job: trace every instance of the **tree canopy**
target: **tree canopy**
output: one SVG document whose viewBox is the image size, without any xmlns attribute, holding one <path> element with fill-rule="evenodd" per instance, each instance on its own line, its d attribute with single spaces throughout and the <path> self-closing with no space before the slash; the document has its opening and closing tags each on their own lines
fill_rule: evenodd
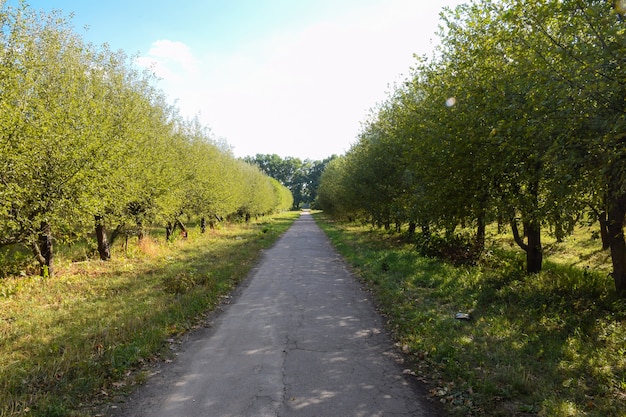
<svg viewBox="0 0 626 417">
<path fill-rule="evenodd" d="M 28 245 L 41 265 L 43 274 L 51 274 L 53 269 L 53 241 L 68 242 L 90 235 L 95 230 L 102 260 L 110 257 L 110 240 L 122 229 L 134 228 L 140 238 L 147 224 L 163 224 L 170 234 L 177 225 L 184 229 L 183 216 L 216 219 L 259 216 L 290 207 L 292 200 L 289 190 L 253 166 L 235 158 L 228 147 L 214 139 L 210 131 L 196 120 L 185 120 L 157 88 L 154 74 L 134 68 L 130 58 L 120 51 L 112 52 L 106 45 L 98 46 L 87 44 L 73 30 L 68 20 L 58 12 L 46 14 L 32 10 L 24 3 L 12 8 L 3 3 L 0 12 L 0 165 L 0 245 Z M 105 224 L 114 225 L 114 232 L 108 237 Z"/>
<path fill-rule="evenodd" d="M 300 158 L 290 157 L 282 158 L 276 154 L 258 154 L 253 157 L 249 156 L 244 158 L 244 161 L 259 167 L 259 169 L 267 175 L 277 180 L 281 184 L 289 189 L 293 196 L 293 208 L 310 207 L 316 199 L 321 175 L 328 163 L 337 156 L 332 156 L 320 161 L 313 161 L 306 158 L 303 162 Z"/>
<path fill-rule="evenodd" d="M 441 45 L 431 59 L 419 58 L 409 78 L 394 87 L 387 100 L 367 120 L 357 142 L 348 153 L 332 163 L 322 175 L 318 198 L 319 205 L 339 216 L 363 216 L 380 225 L 408 222 L 413 230 L 419 224 L 426 231 L 435 226 L 450 231 L 459 226 L 475 225 L 476 246 L 483 246 L 485 223 L 497 221 L 510 226 L 516 241 L 526 254 L 528 272 L 539 272 L 542 267 L 542 233 L 549 232 L 561 238 L 589 212 L 600 221 L 606 246 L 611 250 L 616 290 L 626 291 L 626 247 L 623 233 L 626 210 L 626 27 L 621 2 L 565 0 L 477 0 L 442 12 Z"/>
</svg>

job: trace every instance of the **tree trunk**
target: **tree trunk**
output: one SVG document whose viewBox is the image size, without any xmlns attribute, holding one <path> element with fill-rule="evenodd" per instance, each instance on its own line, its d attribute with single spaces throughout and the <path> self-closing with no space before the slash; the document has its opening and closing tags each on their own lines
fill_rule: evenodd
<svg viewBox="0 0 626 417">
<path fill-rule="evenodd" d="M 40 265 L 40 273 L 42 277 L 51 277 L 53 274 L 53 249 L 51 229 L 50 225 L 46 222 L 42 222 L 39 234 L 36 240 L 32 242 L 32 249 Z"/>
<path fill-rule="evenodd" d="M 477 229 L 475 241 L 476 250 L 480 252 L 484 250 L 485 245 L 486 233 L 486 221 L 484 212 L 478 216 L 477 221 Z"/>
<path fill-rule="evenodd" d="M 498 234 L 502 234 L 505 233 L 506 227 L 506 222 L 505 218 L 502 214 L 498 214 L 497 219 L 497 226 Z"/>
<path fill-rule="evenodd" d="M 610 248 L 610 236 L 608 228 L 607 213 L 604 211 L 598 214 L 598 219 L 600 227 L 600 235 L 602 243 L 602 250 L 606 250 Z"/>
<path fill-rule="evenodd" d="M 206 218 L 203 216 L 201 219 L 200 228 L 201 226 L 201 233 L 205 233 L 206 231 Z"/>
<path fill-rule="evenodd" d="M 97 245 L 99 254 L 101 260 L 105 261 L 111 259 L 110 246 L 107 237 L 106 229 L 104 224 L 104 220 L 103 216 L 95 215 L 95 229 L 97 241 Z"/>
<path fill-rule="evenodd" d="M 171 222 L 167 222 L 165 229 L 166 229 L 166 241 L 168 241 L 169 242 L 173 233 L 175 225 L 174 226 Z"/>
<path fill-rule="evenodd" d="M 175 225 L 177 225 L 181 230 L 181 237 L 185 239 L 188 237 L 188 232 L 185 225 L 184 225 L 180 219 L 176 219 Z"/>
<path fill-rule="evenodd" d="M 556 217 L 554 227 L 556 228 L 554 229 L 556 241 L 557 243 L 561 243 L 564 241 L 566 234 L 565 232 L 560 214 L 557 214 Z"/>
<path fill-rule="evenodd" d="M 515 241 L 521 249 L 523 249 L 526 253 L 526 269 L 527 273 L 531 274 L 540 272 L 542 269 L 542 264 L 543 256 L 541 242 L 541 230 L 538 222 L 532 221 L 528 221 L 524 222 L 524 232 L 528 239 L 528 243 L 525 243 L 520 235 L 516 219 L 511 219 L 511 226 Z"/>
<path fill-rule="evenodd" d="M 624 235 L 624 225 L 626 214 L 626 193 L 613 200 L 609 202 L 609 206 L 607 222 L 607 230 L 611 254 L 613 270 L 612 275 L 614 279 L 616 291 L 622 295 L 626 295 L 626 243 Z"/>
<path fill-rule="evenodd" d="M 535 221 L 528 221 L 524 225 L 528 241 L 527 262 L 527 272 L 530 274 L 541 272 L 542 268 L 543 253 L 541 239 L 541 229 L 539 223 Z"/>
<path fill-rule="evenodd" d="M 589 205 L 591 209 L 596 216 L 599 222 L 600 234 L 602 245 L 602 250 L 606 250 L 610 248 L 610 241 L 608 229 L 607 213 L 605 209 L 600 211 L 596 209 L 593 205 Z"/>
<path fill-rule="evenodd" d="M 144 236 L 144 234 L 143 223 L 141 219 L 137 218 L 136 221 L 137 230 L 138 242 L 140 242 L 143 240 Z"/>
<path fill-rule="evenodd" d="M 187 230 L 185 226 L 180 220 L 181 219 L 177 219 L 176 218 L 174 222 L 167 222 L 166 229 L 166 240 L 169 241 L 173 239 L 174 233 L 178 226 L 181 230 L 181 237 L 186 238 L 187 238 L 188 234 Z"/>
<path fill-rule="evenodd" d="M 414 222 L 410 222 L 408 228 L 408 234 L 410 239 L 412 239 L 415 235 L 417 224 Z"/>
</svg>

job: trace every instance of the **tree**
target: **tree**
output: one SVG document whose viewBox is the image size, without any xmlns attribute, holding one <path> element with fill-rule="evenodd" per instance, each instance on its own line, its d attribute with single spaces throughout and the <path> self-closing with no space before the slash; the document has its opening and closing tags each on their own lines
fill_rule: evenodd
<svg viewBox="0 0 626 417">
<path fill-rule="evenodd" d="M 561 136 L 559 143 L 560 169 L 567 175 L 577 174 L 578 186 L 586 191 L 582 195 L 587 199 L 595 200 L 591 205 L 602 208 L 600 216 L 606 215 L 606 228 L 613 266 L 613 275 L 617 291 L 626 292 L 626 245 L 623 232 L 626 213 L 626 144 L 626 79 L 623 74 L 626 63 L 626 23 L 618 2 L 596 1 L 583 2 L 570 0 L 561 2 L 555 1 L 539 2 L 524 13 L 524 23 L 533 28 L 538 39 L 536 44 L 531 44 L 542 65 L 553 73 L 553 88 L 550 92 L 560 98 L 559 113 L 561 124 L 566 120 L 566 135 Z M 515 3 L 517 10 L 522 6 Z"/>
<path fill-rule="evenodd" d="M 320 179 L 320 183 L 317 194 L 316 207 L 321 209 L 335 217 L 342 218 L 354 216 L 358 209 L 359 202 L 352 196 L 351 192 L 354 189 L 349 186 L 350 174 L 348 167 L 349 161 L 347 156 L 340 156 L 330 161 L 325 168 Z"/>
<path fill-rule="evenodd" d="M 430 63 L 420 61 L 411 80 L 398 87 L 366 127 L 358 142 L 345 157 L 340 170 L 335 167 L 323 177 L 319 201 L 329 208 L 350 195 L 359 201 L 342 207 L 360 207 L 376 218 L 385 220 L 392 211 L 405 213 L 404 218 L 453 230 L 458 225 L 475 219 L 477 227 L 476 240 L 480 247 L 484 241 L 484 226 L 488 220 L 509 218 L 516 242 L 526 252 L 528 272 L 539 272 L 542 267 L 541 234 L 546 225 L 561 240 L 588 206 L 597 212 L 611 249 L 617 290 L 626 289 L 626 247 L 623 233 L 626 205 L 624 124 L 624 18 L 611 2 L 593 1 L 583 4 L 579 0 L 522 2 L 517 0 L 492 1 L 482 0 L 445 11 L 442 47 Z M 333 188 L 343 195 L 331 196 L 326 188 Z M 524 234 L 517 229 L 520 222 L 524 228 Z"/>
<path fill-rule="evenodd" d="M 243 198 L 237 213 L 248 222 L 251 218 L 271 213 L 275 209 L 278 202 L 274 193 L 275 189 L 269 177 L 263 174 L 257 166 L 241 161 L 238 166 L 243 178 Z"/>
<path fill-rule="evenodd" d="M 282 158 L 276 154 L 258 154 L 254 157 L 245 157 L 244 161 L 257 166 L 267 175 L 277 180 L 291 191 L 294 200 L 293 207 L 297 209 L 305 205 L 309 205 L 315 201 L 317 186 L 324 166 L 328 163 L 331 157 L 322 161 L 312 161 L 308 159 L 303 161 L 298 158 L 290 157 Z"/>
<path fill-rule="evenodd" d="M 104 45 L 92 65 L 91 73 L 93 80 L 100 83 L 104 92 L 101 100 L 91 106 L 89 110 L 91 117 L 87 125 L 98 126 L 97 130 L 102 138 L 104 145 L 98 155 L 97 170 L 103 175 L 98 184 L 98 193 L 89 204 L 90 212 L 94 219 L 99 252 L 101 260 L 108 260 L 111 256 L 110 246 L 121 233 L 128 233 L 128 223 L 137 223 L 138 235 L 142 236 L 142 225 L 146 220 L 147 204 L 138 197 L 146 176 L 154 165 L 158 165 L 160 153 L 152 153 L 155 149 L 154 140 L 162 131 L 163 115 L 169 111 L 169 107 L 164 104 L 158 92 L 150 83 L 154 80 L 150 74 L 137 72 L 128 67 L 128 57 L 122 52 L 113 53 Z M 111 235 L 107 235 L 106 222 L 117 225 Z"/>
<path fill-rule="evenodd" d="M 140 239 L 147 223 L 163 223 L 169 236 L 177 226 L 184 230 L 183 216 L 213 216 L 220 219 L 242 208 L 248 217 L 268 213 L 290 201 L 285 188 L 272 183 L 268 177 L 235 159 L 225 145 L 212 141 L 208 130 L 195 121 L 184 121 L 156 87 L 153 73 L 136 71 L 122 52 L 113 53 L 105 46 L 86 45 L 71 29 L 66 19 L 56 12 L 49 15 L 33 12 L 23 2 L 19 8 L 2 8 L 0 39 L 0 201 L 0 246 L 21 244 L 29 246 L 40 264 L 43 276 L 53 274 L 53 241 L 67 242 L 83 237 L 95 229 L 100 258 L 107 261 L 111 256 L 111 243 L 133 223 Z M 107 224 L 116 225 L 110 236 L 105 228 Z"/>
<path fill-rule="evenodd" d="M 104 93 L 102 86 L 93 76 L 94 51 L 87 46 L 71 31 L 67 22 L 56 13 L 46 16 L 32 12 L 23 5 L 18 9 L 7 9 L 2 34 L 2 65 L 8 76 L 2 79 L 2 101 L 5 105 L 2 115 L 1 147 L 4 151 L 0 171 L 5 190 L 1 226 L 4 243 L 28 243 L 41 266 L 43 275 L 53 274 L 53 234 L 60 240 L 72 239 L 76 225 L 86 221 L 85 213 L 98 192 L 101 174 L 97 167 L 102 152 L 106 147 L 97 124 L 92 121 L 92 109 L 98 107 Z"/>
<path fill-rule="evenodd" d="M 306 179 L 306 188 L 308 191 L 308 202 L 313 205 L 317 199 L 317 195 L 319 188 L 322 174 L 328 164 L 332 161 L 337 158 L 337 155 L 333 155 L 321 161 L 312 161 L 310 169 Z"/>
</svg>

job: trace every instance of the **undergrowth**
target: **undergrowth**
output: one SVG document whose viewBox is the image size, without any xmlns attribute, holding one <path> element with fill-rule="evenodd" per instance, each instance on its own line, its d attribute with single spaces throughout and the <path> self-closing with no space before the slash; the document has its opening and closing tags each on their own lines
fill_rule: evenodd
<svg viewBox="0 0 626 417">
<path fill-rule="evenodd" d="M 529 276 L 524 273 L 522 255 L 512 247 L 494 245 L 476 265 L 457 266 L 420 255 L 414 246 L 394 235 L 358 225 L 335 222 L 319 213 L 315 218 L 366 285 L 374 292 L 395 339 L 410 361 L 414 375 L 430 384 L 432 397 L 445 404 L 451 416 L 625 416 L 626 410 L 626 301 L 616 296 L 605 265 L 580 265 L 581 257 L 575 254 L 579 247 L 571 242 L 552 249 L 558 256 L 548 257 L 542 273 Z M 469 314 L 470 320 L 455 319 L 458 312 Z"/>
<path fill-rule="evenodd" d="M 285 213 L 248 224 L 230 225 L 202 234 L 197 230 L 191 230 L 187 239 L 168 243 L 145 239 L 141 246 L 116 247 L 114 259 L 105 262 L 89 259 L 78 262 L 62 257 L 58 259 L 56 276 L 49 279 L 31 276 L 16 268 L 19 275 L 0 279 L 0 416 L 84 416 L 91 407 L 125 392 L 146 378 L 141 365 L 165 359 L 170 352 L 169 345 L 173 338 L 200 324 L 204 314 L 217 306 L 222 298 L 247 275 L 262 248 L 269 247 L 292 223 L 299 213 Z"/>
</svg>

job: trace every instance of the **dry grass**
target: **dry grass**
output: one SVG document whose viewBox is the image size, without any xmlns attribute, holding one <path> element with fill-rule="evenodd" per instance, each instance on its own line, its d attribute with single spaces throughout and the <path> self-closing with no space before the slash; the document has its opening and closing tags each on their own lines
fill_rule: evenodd
<svg viewBox="0 0 626 417">
<path fill-rule="evenodd" d="M 0 281 L 0 416 L 78 416 L 90 403 L 108 399 L 117 392 L 122 392 L 143 379 L 141 372 L 133 372 L 143 364 L 160 359 L 168 353 L 168 338 L 184 332 L 197 324 L 202 315 L 219 304 L 221 297 L 228 293 L 248 272 L 262 248 L 268 247 L 293 221 L 298 213 L 288 213 L 251 224 L 230 225 L 203 235 L 194 229 L 188 239 L 167 243 L 147 238 L 142 245 L 130 244 L 126 251 L 122 246 L 116 247 L 114 258 L 107 262 L 93 260 L 74 262 L 61 258 L 57 263 L 57 274 L 48 280 L 32 276 L 7 277 Z"/>
</svg>

